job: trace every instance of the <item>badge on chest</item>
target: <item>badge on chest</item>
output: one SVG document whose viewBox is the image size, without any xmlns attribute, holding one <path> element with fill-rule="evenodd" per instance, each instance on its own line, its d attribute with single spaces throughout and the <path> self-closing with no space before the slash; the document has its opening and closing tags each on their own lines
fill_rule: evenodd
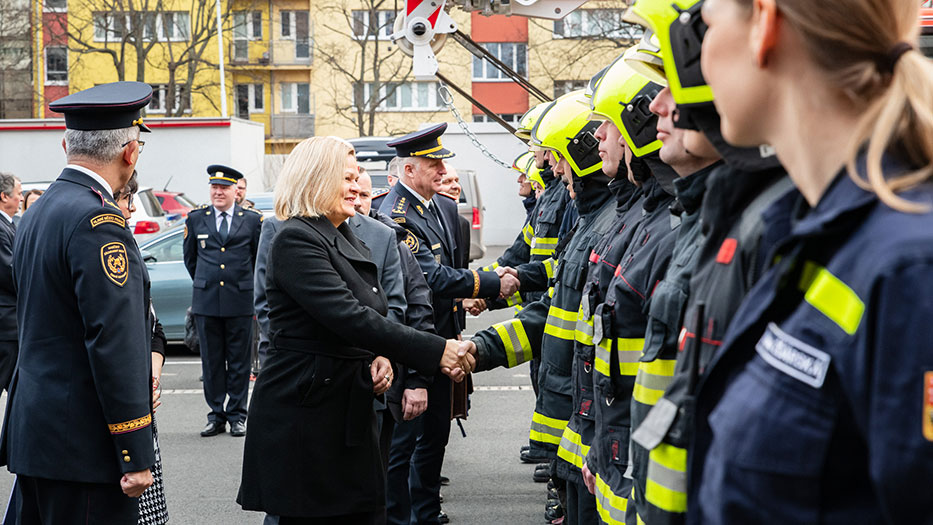
<svg viewBox="0 0 933 525">
<path fill-rule="evenodd" d="M 206 248 L 206 241 L 210 235 L 206 234 L 199 234 L 198 233 L 197 238 L 202 249 Z"/>
<path fill-rule="evenodd" d="M 775 323 L 769 323 L 768 327 L 756 346 L 756 350 L 762 359 L 778 370 L 802 382 L 815 388 L 821 388 L 829 369 L 830 355 L 805 343 L 781 330 Z"/>
</svg>

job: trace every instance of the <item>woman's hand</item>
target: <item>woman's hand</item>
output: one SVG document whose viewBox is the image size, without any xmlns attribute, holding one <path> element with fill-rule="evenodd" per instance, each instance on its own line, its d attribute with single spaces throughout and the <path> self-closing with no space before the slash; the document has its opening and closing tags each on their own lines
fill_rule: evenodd
<svg viewBox="0 0 933 525">
<path fill-rule="evenodd" d="M 472 372 L 475 366 L 475 359 L 472 352 L 469 351 L 471 347 L 475 350 L 475 346 L 470 342 L 462 342 L 452 339 L 447 341 L 440 365 L 442 372 L 456 382 L 462 381 L 468 373 Z"/>
<path fill-rule="evenodd" d="M 160 378 L 153 376 L 152 379 L 152 410 L 154 414 L 156 410 L 161 404 L 161 400 L 160 400 L 162 391 L 161 387 Z"/>
<path fill-rule="evenodd" d="M 371 365 L 371 374 L 373 382 L 373 390 L 376 395 L 380 395 L 384 393 L 390 388 L 393 378 L 393 374 L 391 362 L 386 358 L 382 356 L 377 356 Z"/>
</svg>

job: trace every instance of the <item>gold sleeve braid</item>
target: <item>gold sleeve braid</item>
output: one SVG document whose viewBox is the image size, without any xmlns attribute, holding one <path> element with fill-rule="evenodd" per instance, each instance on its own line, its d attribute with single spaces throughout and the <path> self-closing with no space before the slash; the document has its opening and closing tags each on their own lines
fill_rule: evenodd
<svg viewBox="0 0 933 525">
<path fill-rule="evenodd" d="M 474 285 L 473 289 L 472 298 L 477 298 L 480 288 L 480 278 L 478 272 L 475 270 L 471 270 L 474 280 Z"/>
<path fill-rule="evenodd" d="M 108 427 L 111 434 L 120 434 L 130 432 L 150 425 L 152 420 L 151 418 L 151 414 L 146 414 L 148 415 L 132 420 L 114 424 L 108 424 Z"/>
</svg>

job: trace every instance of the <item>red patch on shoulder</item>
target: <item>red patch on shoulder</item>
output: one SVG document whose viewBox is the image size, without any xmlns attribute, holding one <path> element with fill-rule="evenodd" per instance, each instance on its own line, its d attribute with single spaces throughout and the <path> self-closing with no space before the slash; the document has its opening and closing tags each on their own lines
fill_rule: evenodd
<svg viewBox="0 0 933 525">
<path fill-rule="evenodd" d="M 737 240 L 733 238 L 726 238 L 723 242 L 718 253 L 716 260 L 717 263 L 729 265 L 732 262 L 737 248 Z"/>
</svg>

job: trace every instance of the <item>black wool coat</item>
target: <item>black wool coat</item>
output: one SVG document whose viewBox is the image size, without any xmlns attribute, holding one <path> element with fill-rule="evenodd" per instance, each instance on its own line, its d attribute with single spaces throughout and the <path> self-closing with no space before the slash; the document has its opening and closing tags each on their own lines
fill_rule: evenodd
<svg viewBox="0 0 933 525">
<path fill-rule="evenodd" d="M 244 509 L 292 517 L 320 517 L 379 510 L 385 505 L 384 479 L 378 445 L 370 368 L 373 355 L 381 355 L 431 376 L 436 373 L 446 343 L 442 337 L 413 329 L 386 319 L 387 303 L 367 248 L 358 241 L 346 223 L 337 228 L 326 218 L 292 218 L 281 225 L 270 249 L 266 284 L 273 349 L 256 383 L 249 411 L 250 426 L 246 437 L 241 486 L 237 500 Z"/>
</svg>

